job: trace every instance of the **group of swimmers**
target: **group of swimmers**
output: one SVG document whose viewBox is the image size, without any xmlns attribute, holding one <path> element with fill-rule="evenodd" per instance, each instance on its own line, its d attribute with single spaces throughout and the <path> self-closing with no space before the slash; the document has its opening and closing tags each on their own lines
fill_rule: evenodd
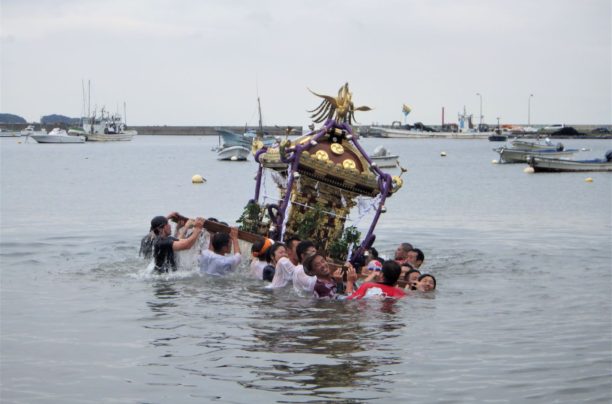
<svg viewBox="0 0 612 404">
<path fill-rule="evenodd" d="M 345 298 L 350 299 L 359 299 L 372 296 L 401 298 L 411 291 L 430 292 L 436 289 L 436 280 L 433 275 L 419 272 L 425 258 L 423 252 L 408 243 L 401 243 L 396 250 L 394 259 L 386 260 L 380 258 L 375 248 L 370 248 L 364 255 L 366 260 L 356 268 L 349 262 L 339 266 L 330 263 L 326 256 L 319 252 L 312 241 L 300 239 L 294 236 L 289 238 L 283 243 L 264 238 L 255 242 L 251 249 L 250 273 L 252 277 L 268 282 L 266 288 L 283 288 L 291 283 L 294 289 L 299 293 L 327 299 Z M 157 216 L 151 220 L 151 240 L 156 273 L 175 271 L 177 267 L 173 252 L 192 248 L 202 231 L 205 220 L 201 218 L 189 219 L 175 212 L 165 216 Z M 200 272 L 211 275 L 222 276 L 236 270 L 242 261 L 237 228 L 230 228 L 230 233 L 218 232 L 211 235 L 209 246 L 201 252 L 198 258 Z M 176 222 L 175 236 L 173 236 L 169 220 Z"/>
</svg>

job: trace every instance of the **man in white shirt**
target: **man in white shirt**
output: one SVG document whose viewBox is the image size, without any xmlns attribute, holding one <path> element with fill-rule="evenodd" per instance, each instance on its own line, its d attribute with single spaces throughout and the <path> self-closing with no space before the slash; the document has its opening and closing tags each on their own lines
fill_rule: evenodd
<svg viewBox="0 0 612 404">
<path fill-rule="evenodd" d="M 203 251 L 199 258 L 200 264 L 200 272 L 217 276 L 223 276 L 237 268 L 241 261 L 241 254 L 237 236 L 238 232 L 237 228 L 231 228 L 229 235 L 226 233 L 217 233 L 212 236 L 211 244 L 212 250 L 207 250 Z M 227 256 L 231 251 L 233 245 L 234 255 Z"/>
<path fill-rule="evenodd" d="M 316 254 L 317 251 L 314 243 L 308 240 L 304 240 L 299 243 L 296 248 L 296 252 L 297 258 L 300 264 L 296 266 L 293 272 L 292 277 L 294 290 L 299 293 L 305 292 L 309 295 L 313 294 L 314 287 L 317 279 L 316 276 L 309 276 L 304 272 L 303 263 L 308 256 Z"/>
</svg>

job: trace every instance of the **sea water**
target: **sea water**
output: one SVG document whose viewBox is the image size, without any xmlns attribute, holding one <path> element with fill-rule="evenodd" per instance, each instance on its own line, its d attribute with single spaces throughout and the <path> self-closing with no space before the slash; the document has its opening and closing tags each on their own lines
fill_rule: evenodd
<svg viewBox="0 0 612 404">
<path fill-rule="evenodd" d="M 376 231 L 376 249 L 389 257 L 400 242 L 409 241 L 426 253 L 423 270 L 437 276 L 438 290 L 433 294 L 411 296 L 398 302 L 328 302 L 297 296 L 291 289 L 268 291 L 244 272 L 224 278 L 204 277 L 189 267 L 168 276 L 150 276 L 147 262 L 138 256 L 140 239 L 147 233 L 151 217 L 177 211 L 188 216 L 215 217 L 233 224 L 254 192 L 255 162 L 219 162 L 211 149 L 218 141 L 212 137 L 137 137 L 131 142 L 42 145 L 11 138 L 0 139 L 1 198 L 0 213 L 0 398 L 3 403 L 145 403 L 396 402 L 611 402 L 612 393 L 612 173 L 525 174 L 525 165 L 494 165 L 496 144 L 483 140 L 444 140 L 361 139 L 366 151 L 382 145 L 398 155 L 405 169 L 403 188 L 389 199 Z M 611 140 L 563 140 L 566 147 L 591 149 L 577 154 L 577 158 L 601 157 L 612 145 Z M 264 195 L 277 198 L 274 183 L 268 182 Z M 198 185 L 191 184 L 192 175 L 201 174 L 208 182 Z M 364 232 L 367 218 L 358 223 Z"/>
</svg>

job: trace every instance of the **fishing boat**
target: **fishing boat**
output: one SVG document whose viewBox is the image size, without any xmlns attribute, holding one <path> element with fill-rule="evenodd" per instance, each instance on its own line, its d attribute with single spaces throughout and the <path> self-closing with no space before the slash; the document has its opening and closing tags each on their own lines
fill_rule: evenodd
<svg viewBox="0 0 612 404">
<path fill-rule="evenodd" d="M 33 139 L 38 143 L 55 143 L 68 144 L 85 143 L 85 137 L 80 135 L 70 135 L 63 129 L 55 128 L 48 133 L 42 134 L 35 134 L 29 136 Z"/>
<path fill-rule="evenodd" d="M 511 147 L 502 146 L 493 150 L 500 154 L 500 162 L 507 163 L 527 163 L 527 159 L 531 157 L 565 158 L 571 157 L 574 153 L 578 152 L 578 149 L 549 150 L 545 149 L 541 150 L 533 149 L 522 149 Z"/>
<path fill-rule="evenodd" d="M 225 161 L 246 161 L 251 153 L 251 148 L 240 145 L 236 145 L 232 146 L 226 146 L 222 147 L 217 150 L 217 159 Z"/>
<path fill-rule="evenodd" d="M 511 146 L 514 148 L 524 150 L 549 150 L 564 151 L 564 146 L 561 142 L 554 144 L 548 137 L 543 141 L 532 141 L 520 140 L 516 139 L 511 142 Z"/>
<path fill-rule="evenodd" d="M 537 156 L 529 156 L 526 162 L 533 168 L 534 172 L 612 172 L 612 150 L 608 150 L 605 155 L 604 158 L 587 160 L 574 160 Z"/>
<path fill-rule="evenodd" d="M 95 111 L 91 117 L 86 117 L 82 119 L 82 128 L 76 129 L 70 129 L 70 133 L 72 134 L 85 136 L 87 141 L 129 141 L 138 134 L 136 130 L 129 130 L 119 114 L 111 114 L 103 108 L 98 116 Z"/>
<path fill-rule="evenodd" d="M 398 161 L 399 155 L 391 154 L 384 146 L 380 145 L 375 148 L 373 153 L 370 156 L 372 161 L 376 163 L 378 167 L 383 168 L 389 168 L 398 166 Z"/>
<path fill-rule="evenodd" d="M 265 133 L 263 129 L 260 100 L 258 96 L 257 100 L 258 104 L 259 123 L 257 130 L 247 129 L 244 133 L 240 134 L 226 129 L 217 129 L 220 141 L 218 146 L 212 149 L 218 154 L 218 160 L 235 161 L 243 161 L 247 159 L 251 151 L 255 141 L 260 141 L 263 145 L 268 146 L 272 145 L 276 140 L 276 138 Z"/>
</svg>

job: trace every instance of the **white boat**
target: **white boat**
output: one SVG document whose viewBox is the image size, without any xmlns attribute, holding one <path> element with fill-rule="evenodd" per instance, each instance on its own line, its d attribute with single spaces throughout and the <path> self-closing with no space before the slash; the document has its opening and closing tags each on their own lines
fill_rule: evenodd
<svg viewBox="0 0 612 404">
<path fill-rule="evenodd" d="M 96 116 L 95 111 L 91 118 L 83 118 L 82 123 L 82 130 L 78 129 L 70 129 L 70 133 L 72 134 L 85 136 L 87 141 L 130 141 L 137 134 L 137 130 L 128 130 L 127 127 L 122 120 L 122 117 L 118 114 L 111 115 L 102 108 L 100 115 Z"/>
<path fill-rule="evenodd" d="M 552 150 L 563 151 L 565 146 L 561 143 L 552 144 L 554 143 L 548 138 L 543 141 L 537 141 L 513 140 L 511 143 L 512 147 L 517 149 L 528 150 Z"/>
<path fill-rule="evenodd" d="M 85 137 L 78 135 L 70 135 L 64 130 L 59 128 L 55 128 L 47 134 L 43 134 L 29 135 L 38 143 L 85 143 Z"/>
<path fill-rule="evenodd" d="M 43 135 L 47 134 L 46 130 L 42 127 L 41 130 L 35 130 L 35 126 L 33 125 L 28 125 L 27 127 L 20 131 L 21 136 Z"/>
<path fill-rule="evenodd" d="M 604 159 L 578 160 L 561 159 L 538 156 L 530 156 L 527 161 L 530 166 L 534 169 L 534 172 L 593 172 L 597 171 L 612 172 L 612 149 L 606 152 Z"/>
<path fill-rule="evenodd" d="M 17 131 L 10 131 L 6 129 L 0 128 L 0 137 L 20 137 L 21 135 L 21 133 Z"/>
<path fill-rule="evenodd" d="M 239 145 L 229 146 L 220 148 L 217 152 L 217 156 L 218 160 L 233 161 L 245 161 L 248 157 L 251 152 L 251 148 Z"/>
<path fill-rule="evenodd" d="M 380 168 L 387 168 L 396 167 L 398 163 L 398 155 L 391 154 L 383 145 L 379 145 L 370 156 L 370 159 Z"/>
<path fill-rule="evenodd" d="M 467 139 L 486 139 L 495 132 L 492 131 L 483 132 L 473 131 L 460 131 L 456 132 L 442 131 L 425 131 L 409 129 L 378 127 L 371 127 L 370 130 L 376 133 L 380 133 L 380 137 L 389 138 L 444 138 Z"/>
<path fill-rule="evenodd" d="M 527 159 L 531 157 L 537 157 L 568 158 L 578 151 L 577 149 L 557 150 L 528 150 L 502 146 L 493 150 L 499 153 L 501 162 L 508 163 L 527 163 Z"/>
</svg>

